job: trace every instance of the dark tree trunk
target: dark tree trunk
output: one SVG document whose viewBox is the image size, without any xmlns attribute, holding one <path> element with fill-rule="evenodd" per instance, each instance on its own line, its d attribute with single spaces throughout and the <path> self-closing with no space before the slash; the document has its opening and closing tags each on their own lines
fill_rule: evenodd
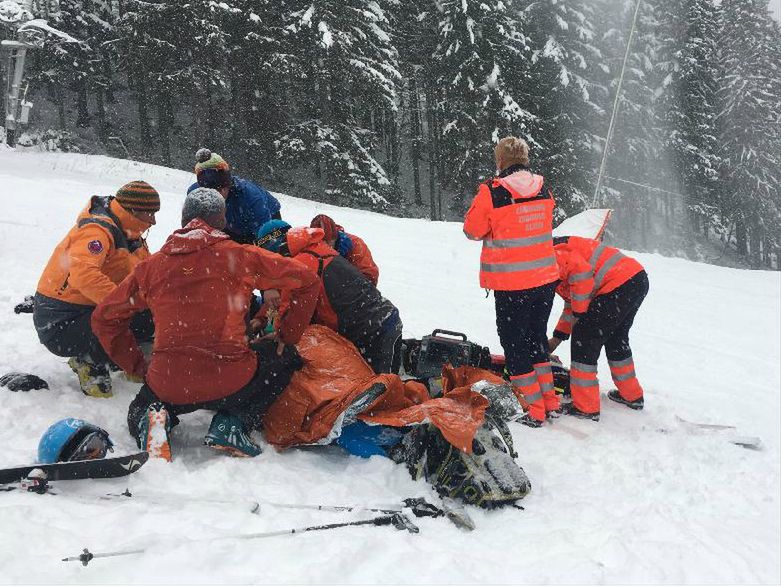
<svg viewBox="0 0 781 586">
<path fill-rule="evenodd" d="M 77 84 L 77 119 L 76 121 L 77 127 L 86 128 L 90 126 L 90 118 L 88 106 L 88 98 L 86 84 L 86 80 L 80 80 Z"/>
<path fill-rule="evenodd" d="M 53 90 L 55 95 L 57 107 L 59 125 L 61 130 L 67 130 L 67 121 L 65 109 L 65 97 L 63 87 L 59 84 L 55 85 Z"/>
<path fill-rule="evenodd" d="M 420 176 L 420 152 L 421 130 L 420 107 L 420 101 L 417 83 L 416 74 L 413 69 L 409 79 L 409 92 L 410 94 L 409 107 L 411 123 L 411 158 L 413 174 L 414 200 L 416 205 L 423 205 Z"/>
<path fill-rule="evenodd" d="M 108 140 L 109 133 L 106 116 L 104 96 L 104 89 L 99 86 L 95 93 L 96 97 L 97 130 L 97 133 L 100 141 L 105 144 Z"/>
<path fill-rule="evenodd" d="M 434 109 L 432 103 L 432 92 L 427 88 L 425 99 L 426 103 L 427 143 L 429 190 L 430 220 L 438 220 L 437 209 L 437 156 L 435 136 L 436 132 L 435 125 L 436 125 Z"/>
<path fill-rule="evenodd" d="M 737 254 L 741 256 L 746 257 L 748 253 L 747 233 L 745 225 L 742 219 L 738 219 L 736 222 L 736 227 L 735 231 Z"/>
<path fill-rule="evenodd" d="M 233 115 L 231 116 L 230 129 L 231 143 L 237 146 L 241 144 L 240 128 L 244 127 L 243 120 L 243 114 L 241 106 L 241 93 L 237 83 L 232 83 L 230 88 L 231 94 L 231 100 Z M 238 166 L 246 166 L 247 160 L 246 150 L 240 148 L 235 156 L 238 160 Z"/>
<path fill-rule="evenodd" d="M 139 123 L 140 138 L 142 145 L 142 150 L 147 151 L 151 144 L 151 139 L 149 115 L 148 110 L 145 76 L 141 71 L 136 71 L 134 82 L 137 101 L 137 108 Z"/>
<path fill-rule="evenodd" d="M 173 119 L 172 108 L 170 94 L 168 90 L 162 90 L 158 96 L 157 110 L 158 116 L 158 139 L 160 144 L 162 160 L 167 167 L 171 165 L 170 136 Z"/>
<path fill-rule="evenodd" d="M 753 226 L 749 232 L 750 242 L 750 264 L 752 268 L 758 268 L 762 266 L 761 255 L 761 241 L 762 239 L 760 230 L 757 226 Z"/>
<path fill-rule="evenodd" d="M 116 104 L 116 98 L 113 89 L 113 81 L 111 68 L 108 55 L 104 53 L 103 56 L 103 71 L 105 79 L 105 88 L 104 92 L 105 100 L 110 104 Z"/>
<path fill-rule="evenodd" d="M 391 182 L 395 187 L 398 187 L 400 168 L 400 151 L 399 138 L 400 134 L 398 128 L 399 124 L 398 119 L 394 112 L 385 110 L 387 137 L 386 145 L 388 155 L 387 158 L 388 169 Z"/>
</svg>

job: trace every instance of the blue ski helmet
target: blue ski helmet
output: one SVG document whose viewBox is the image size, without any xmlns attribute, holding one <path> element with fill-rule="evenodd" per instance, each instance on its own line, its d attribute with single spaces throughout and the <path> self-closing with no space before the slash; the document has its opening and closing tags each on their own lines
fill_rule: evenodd
<svg viewBox="0 0 781 586">
<path fill-rule="evenodd" d="M 285 241 L 287 231 L 291 228 L 290 224 L 280 219 L 272 219 L 265 223 L 257 230 L 256 237 L 256 245 L 272 252 L 278 252 L 281 246 Z"/>
<path fill-rule="evenodd" d="M 113 451 L 113 444 L 106 431 L 81 419 L 65 418 L 51 425 L 42 436 L 38 448 L 38 459 L 39 463 L 49 464 L 61 462 L 103 458 L 108 451 Z"/>
</svg>

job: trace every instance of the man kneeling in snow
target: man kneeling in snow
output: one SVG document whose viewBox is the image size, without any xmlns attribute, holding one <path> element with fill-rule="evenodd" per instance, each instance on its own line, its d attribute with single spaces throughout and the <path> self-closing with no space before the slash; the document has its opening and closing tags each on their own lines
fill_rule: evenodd
<svg viewBox="0 0 781 586">
<path fill-rule="evenodd" d="M 261 449 L 249 438 L 264 412 L 286 386 L 301 361 L 292 345 L 296 343 L 312 317 L 320 287 L 316 276 L 300 263 L 251 246 L 235 243 L 221 230 L 225 225 L 225 201 L 217 191 L 201 187 L 188 194 L 182 213 L 182 228 L 171 235 L 160 251 L 138 266 L 130 276 L 95 309 L 93 327 L 108 355 L 128 372 L 145 377 L 144 386 L 129 407 L 128 428 L 141 448 L 170 460 L 171 454 L 168 434 L 180 415 L 202 409 L 217 411 L 205 439 L 205 444 L 238 456 L 257 456 Z M 268 340 L 269 347 L 256 352 L 249 347 L 245 331 L 245 319 L 253 290 L 285 289 L 291 301 L 278 320 L 278 347 Z M 150 308 L 157 330 L 151 362 L 147 365 L 128 327 L 134 314 Z"/>
</svg>

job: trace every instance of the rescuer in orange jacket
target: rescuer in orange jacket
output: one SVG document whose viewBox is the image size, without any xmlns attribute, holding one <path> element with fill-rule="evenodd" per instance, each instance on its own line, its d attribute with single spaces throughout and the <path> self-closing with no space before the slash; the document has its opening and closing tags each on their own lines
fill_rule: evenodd
<svg viewBox="0 0 781 586">
<path fill-rule="evenodd" d="M 643 390 L 636 376 L 629 340 L 629 332 L 635 316 L 649 289 L 648 277 L 641 264 L 612 247 L 606 245 L 597 240 L 572 236 L 554 239 L 555 249 L 561 280 L 556 290 L 565 301 L 564 311 L 549 342 L 551 353 L 572 334 L 570 385 L 573 402 L 564 408 L 567 414 L 598 421 L 600 412 L 600 399 L 597 375 L 597 363 L 601 349 L 604 344 L 612 377 L 618 389 L 607 393 L 610 399 L 637 410 L 644 406 Z"/>
<path fill-rule="evenodd" d="M 150 255 L 142 234 L 155 224 L 155 214 L 160 208 L 159 193 L 145 181 L 133 181 L 120 188 L 114 197 L 93 196 L 78 218 L 76 224 L 58 245 L 50 258 L 37 286 L 34 305 L 33 321 L 41 343 L 55 355 L 70 358 L 68 364 L 78 376 L 81 389 L 87 395 L 97 397 L 112 397 L 108 366 L 109 360 L 91 329 L 90 320 L 95 306 L 117 287 L 139 262 Z M 133 330 L 141 341 L 150 341 L 153 335 L 151 316 L 146 312 L 133 321 Z"/>
<path fill-rule="evenodd" d="M 343 227 L 336 224 L 334 220 L 325 214 L 319 214 L 310 222 L 310 227 L 323 229 L 324 235 L 324 241 L 358 269 L 358 270 L 377 287 L 379 275 L 379 270 L 366 243 L 356 235 L 346 233 Z"/>
<path fill-rule="evenodd" d="M 553 385 L 553 377 L 547 349 L 547 321 L 551 311 L 555 288 L 559 275 L 553 248 L 552 231 L 553 195 L 544 178 L 529 171 L 529 148 L 524 140 L 507 136 L 494 147 L 498 176 L 482 184 L 465 217 L 463 230 L 469 239 L 483 241 L 479 282 L 483 288 L 494 290 L 497 328 L 514 392 L 530 406 L 521 423 L 539 428 L 547 416 L 556 417 L 561 409 Z"/>
</svg>

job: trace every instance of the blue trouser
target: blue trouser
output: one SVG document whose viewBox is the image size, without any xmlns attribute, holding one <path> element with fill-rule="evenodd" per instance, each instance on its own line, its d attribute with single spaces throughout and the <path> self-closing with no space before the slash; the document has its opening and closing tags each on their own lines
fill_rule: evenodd
<svg viewBox="0 0 781 586">
<path fill-rule="evenodd" d="M 406 432 L 406 428 L 397 428 L 385 425 L 369 425 L 361 421 L 357 421 L 344 427 L 340 435 L 333 443 L 340 446 L 353 455 L 365 458 L 375 455 L 387 456 L 386 449 L 398 443 Z"/>
</svg>

